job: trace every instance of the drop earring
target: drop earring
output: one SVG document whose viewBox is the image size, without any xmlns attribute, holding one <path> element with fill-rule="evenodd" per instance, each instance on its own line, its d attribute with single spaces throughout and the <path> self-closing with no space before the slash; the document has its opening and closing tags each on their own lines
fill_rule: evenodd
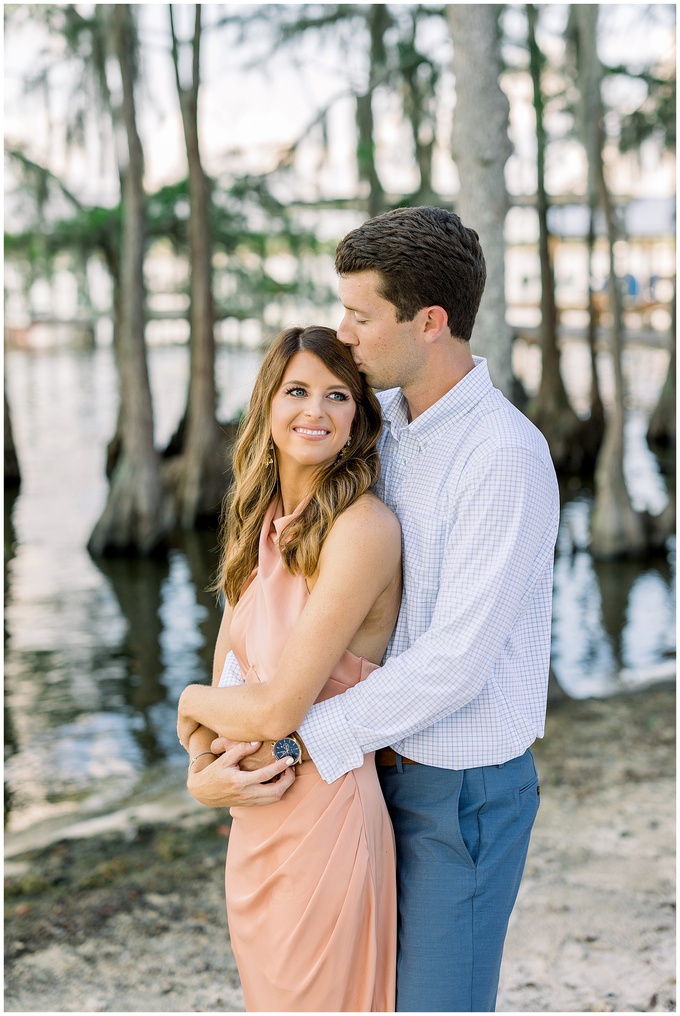
<svg viewBox="0 0 680 1016">
<path fill-rule="evenodd" d="M 346 442 L 343 446 L 338 455 L 339 460 L 344 458 L 352 442 L 352 436 L 351 434 Z"/>
</svg>

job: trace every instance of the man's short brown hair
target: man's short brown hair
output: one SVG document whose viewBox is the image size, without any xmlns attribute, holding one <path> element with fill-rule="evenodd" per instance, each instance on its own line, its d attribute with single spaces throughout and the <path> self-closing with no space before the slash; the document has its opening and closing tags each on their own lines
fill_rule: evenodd
<svg viewBox="0 0 680 1016">
<path fill-rule="evenodd" d="M 377 272 L 381 279 L 379 294 L 394 305 L 398 322 L 411 321 L 423 307 L 437 305 L 445 309 L 451 334 L 463 341 L 469 341 L 486 280 L 486 266 L 478 235 L 474 230 L 463 225 L 458 215 L 439 207 L 424 206 L 412 208 L 398 208 L 368 220 L 345 236 L 336 249 L 335 265 L 337 273 L 342 276 L 368 270 Z"/>
</svg>

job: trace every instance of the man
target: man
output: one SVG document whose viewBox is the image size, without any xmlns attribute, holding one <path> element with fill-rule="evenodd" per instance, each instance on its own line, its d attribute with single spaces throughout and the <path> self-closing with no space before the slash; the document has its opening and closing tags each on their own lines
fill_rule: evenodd
<svg viewBox="0 0 680 1016">
<path fill-rule="evenodd" d="M 397 1005 L 399 1011 L 493 1011 L 508 920 L 517 894 L 540 797 L 530 744 L 543 733 L 549 666 L 552 570 L 559 509 L 557 484 L 547 445 L 537 429 L 492 386 L 485 360 L 471 355 L 469 342 L 487 273 L 477 234 L 445 209 L 401 208 L 365 222 L 340 242 L 336 255 L 340 298 L 346 310 L 338 332 L 371 385 L 380 391 L 385 424 L 381 442 L 382 477 L 376 492 L 398 516 L 402 527 L 404 586 L 400 616 L 382 667 L 354 689 L 313 707 L 298 732 L 322 776 L 329 782 L 362 763 L 364 754 L 377 749 L 376 760 L 397 843 L 399 926 Z M 188 781 L 192 794 L 206 805 L 264 804 L 281 796 L 295 777 L 280 761 L 251 774 L 240 771 L 237 765 L 254 747 L 226 745 L 230 750 Z M 232 661 L 228 662 L 222 684 L 241 680 Z M 283 772 L 276 783 L 258 782 Z"/>
</svg>

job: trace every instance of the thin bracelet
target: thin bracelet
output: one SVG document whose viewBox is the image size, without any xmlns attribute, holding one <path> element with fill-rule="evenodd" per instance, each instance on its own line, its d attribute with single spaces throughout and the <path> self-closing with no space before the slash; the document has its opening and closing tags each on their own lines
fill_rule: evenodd
<svg viewBox="0 0 680 1016">
<path fill-rule="evenodd" d="M 189 770 L 194 762 L 199 758 L 204 755 L 209 754 L 217 756 L 211 751 L 206 750 L 206 751 L 201 752 L 191 758 L 189 765 Z"/>
</svg>

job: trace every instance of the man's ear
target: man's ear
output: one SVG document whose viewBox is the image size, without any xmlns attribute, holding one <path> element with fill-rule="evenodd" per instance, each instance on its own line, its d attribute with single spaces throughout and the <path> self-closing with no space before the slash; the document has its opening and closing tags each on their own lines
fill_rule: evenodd
<svg viewBox="0 0 680 1016">
<path fill-rule="evenodd" d="M 420 312 L 424 315 L 423 326 L 423 337 L 426 342 L 430 343 L 439 339 L 443 334 L 448 333 L 448 317 L 447 312 L 440 306 L 434 305 L 425 308 Z"/>
</svg>

